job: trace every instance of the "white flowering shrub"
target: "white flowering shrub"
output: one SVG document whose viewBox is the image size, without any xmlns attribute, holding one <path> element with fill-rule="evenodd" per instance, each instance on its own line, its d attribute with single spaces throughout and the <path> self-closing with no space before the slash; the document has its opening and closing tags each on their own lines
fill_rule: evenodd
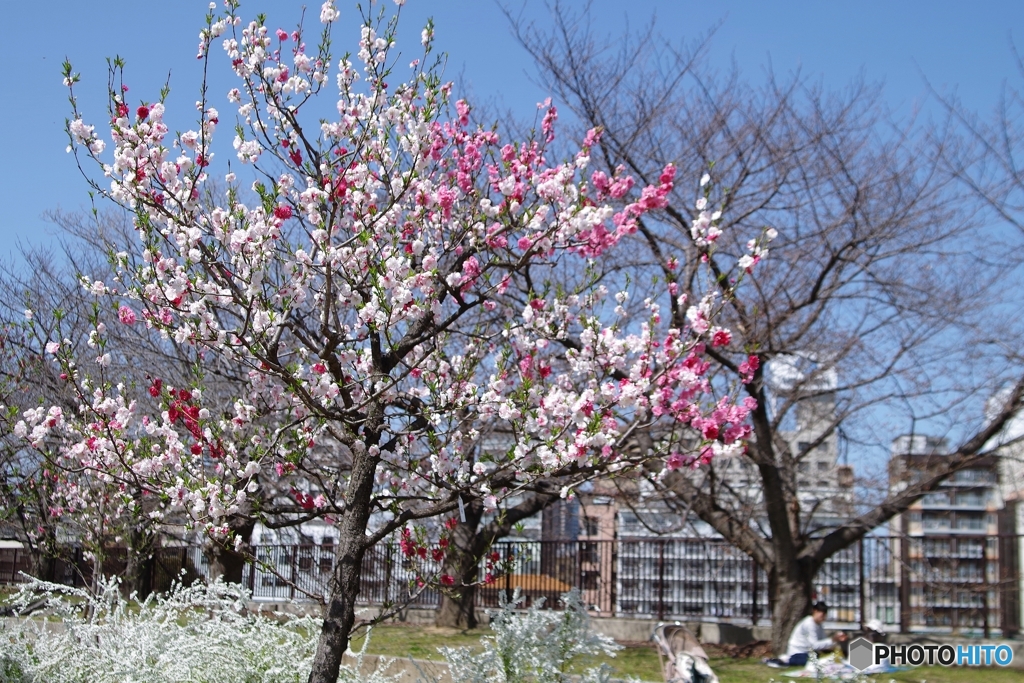
<svg viewBox="0 0 1024 683">
<path fill-rule="evenodd" d="M 454 683 L 559 683 L 568 680 L 570 667 L 577 656 L 606 654 L 613 656 L 621 647 L 610 638 L 592 631 L 590 619 L 577 589 L 562 596 L 564 611 L 542 610 L 540 599 L 524 612 L 517 609 L 523 600 L 518 588 L 510 601 L 502 600 L 500 609 L 491 612 L 490 626 L 494 635 L 482 638 L 483 652 L 474 652 L 469 648 L 438 648 L 448 663 Z M 582 671 L 582 683 L 609 681 L 611 670 L 604 664 Z"/>
<path fill-rule="evenodd" d="M 307 681 L 320 622 L 314 618 L 247 612 L 244 606 L 249 596 L 243 588 L 218 582 L 188 586 L 175 584 L 170 592 L 138 602 L 122 595 L 117 579 L 101 580 L 99 593 L 33 580 L 11 600 L 20 609 L 44 596 L 46 604 L 42 612 L 0 622 L 0 683 L 287 683 Z M 518 592 L 490 615 L 493 635 L 482 638 L 483 650 L 475 652 L 470 648 L 440 648 L 455 683 L 560 683 L 569 680 L 570 667 L 579 656 L 613 654 L 622 647 L 606 636 L 592 632 L 590 618 L 577 590 L 564 595 L 565 611 L 543 610 L 539 601 L 526 610 L 518 609 L 524 600 Z M 375 671 L 363 672 L 363 660 L 369 637 L 350 665 L 342 667 L 339 680 L 345 683 L 393 683 L 396 677 L 384 675 L 394 660 L 380 660 Z M 608 683 L 612 671 L 604 664 L 573 675 L 583 683 Z"/>
<path fill-rule="evenodd" d="M 116 579 L 103 580 L 96 596 L 85 590 L 38 581 L 29 582 L 13 600 L 22 607 L 44 595 L 48 601 L 44 613 L 60 619 L 33 616 L 5 620 L 0 629 L 0 683 L 279 683 L 306 682 L 311 667 L 319 621 L 313 618 L 247 612 L 244 608 L 248 595 L 244 589 L 219 582 L 185 587 L 177 583 L 169 593 L 139 602 L 123 597 Z M 362 653 L 358 653 L 354 667 L 342 669 L 340 681 L 383 683 L 392 680 L 375 672 L 361 679 L 357 673 L 362 663 Z"/>
<path fill-rule="evenodd" d="M 0 683 L 22 683 L 29 680 L 25 675 L 19 662 L 9 658 L 5 655 L 0 655 Z"/>
</svg>

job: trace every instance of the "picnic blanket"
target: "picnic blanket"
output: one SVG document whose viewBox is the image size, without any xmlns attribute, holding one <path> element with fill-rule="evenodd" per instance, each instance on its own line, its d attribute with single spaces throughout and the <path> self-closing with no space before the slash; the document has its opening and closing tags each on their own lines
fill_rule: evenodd
<svg viewBox="0 0 1024 683">
<path fill-rule="evenodd" d="M 809 662 L 801 669 L 785 672 L 781 675 L 793 678 L 806 678 L 841 681 L 854 680 L 861 674 L 874 675 L 890 673 L 903 670 L 908 667 L 894 667 L 886 662 L 869 667 L 860 672 L 844 660 L 837 660 L 835 655 L 827 655 Z"/>
</svg>

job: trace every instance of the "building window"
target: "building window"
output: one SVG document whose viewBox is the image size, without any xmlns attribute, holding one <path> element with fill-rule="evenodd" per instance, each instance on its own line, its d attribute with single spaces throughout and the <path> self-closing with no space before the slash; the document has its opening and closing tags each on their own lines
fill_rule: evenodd
<svg viewBox="0 0 1024 683">
<path fill-rule="evenodd" d="M 599 535 L 600 529 L 599 519 L 597 517 L 587 516 L 584 519 L 584 525 L 585 535 L 590 536 L 595 536 Z"/>
<path fill-rule="evenodd" d="M 956 504 L 962 506 L 985 506 L 985 497 L 983 492 L 977 491 L 969 491 L 967 492 L 960 492 L 956 494 Z"/>
<path fill-rule="evenodd" d="M 801 455 L 807 453 L 810 449 L 811 445 L 810 442 L 804 441 L 800 441 L 798 444 L 798 453 Z"/>
<path fill-rule="evenodd" d="M 982 516 L 975 516 L 960 516 L 957 520 L 957 528 L 964 530 L 979 530 L 984 528 L 984 520 Z"/>
<path fill-rule="evenodd" d="M 817 467 L 818 471 L 826 471 L 830 468 L 830 464 L 828 462 L 824 461 L 820 461 L 817 463 Z"/>
</svg>

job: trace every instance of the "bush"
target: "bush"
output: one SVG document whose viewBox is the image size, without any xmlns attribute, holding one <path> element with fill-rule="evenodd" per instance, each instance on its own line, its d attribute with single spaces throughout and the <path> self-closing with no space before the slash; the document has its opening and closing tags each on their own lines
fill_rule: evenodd
<svg viewBox="0 0 1024 683">
<path fill-rule="evenodd" d="M 20 663 L 4 655 L 0 655 L 0 683 L 24 683 L 28 680 L 24 673 Z"/>
<path fill-rule="evenodd" d="M 474 653 L 470 648 L 438 648 L 448 663 L 453 680 L 457 683 L 559 683 L 568 680 L 568 670 L 578 656 L 605 654 L 613 656 L 621 647 L 610 638 L 592 631 L 590 620 L 577 589 L 563 595 L 564 611 L 541 610 L 543 598 L 524 611 L 516 610 L 523 599 L 518 588 L 510 601 L 502 600 L 500 610 L 492 611 L 490 626 L 495 635 L 482 638 L 483 652 Z M 604 664 L 582 672 L 582 683 L 609 681 L 610 669 Z"/>
<path fill-rule="evenodd" d="M 308 677 L 320 622 L 312 618 L 250 613 L 244 607 L 249 596 L 244 589 L 219 582 L 186 586 L 177 582 L 165 596 L 152 595 L 141 603 L 121 596 L 117 579 L 106 579 L 95 596 L 85 590 L 37 581 L 25 585 L 13 602 L 22 607 L 44 595 L 47 600 L 47 613 L 60 617 L 60 621 L 28 617 L 7 621 L 0 634 L 0 683 L 221 683 L 303 683 Z M 344 669 L 341 680 L 357 681 L 358 661 L 355 669 Z M 381 683 L 390 679 L 373 673 L 369 680 Z"/>
<path fill-rule="evenodd" d="M 166 595 L 152 595 L 142 602 L 123 597 L 117 579 L 101 580 L 99 593 L 35 580 L 25 585 L 12 601 L 20 609 L 44 596 L 46 617 L 28 616 L 6 620 L 0 628 L 0 683 L 303 683 L 308 677 L 320 624 L 316 618 L 247 612 L 245 608 L 249 595 L 243 588 L 219 582 L 186 586 L 177 581 Z M 517 609 L 523 600 L 518 592 L 491 615 L 492 636 L 482 638 L 483 650 L 475 653 L 471 648 L 440 648 L 456 683 L 563 683 L 574 660 L 583 655 L 613 655 L 620 647 L 607 637 L 593 632 L 578 590 L 564 595 L 565 611 L 541 610 L 541 601 L 526 610 Z M 340 680 L 346 683 L 390 683 L 395 679 L 381 674 L 392 662 L 384 660 L 373 673 L 359 674 L 369 637 L 352 665 L 342 668 Z M 610 670 L 603 665 L 582 672 L 582 683 L 608 682 Z"/>
</svg>

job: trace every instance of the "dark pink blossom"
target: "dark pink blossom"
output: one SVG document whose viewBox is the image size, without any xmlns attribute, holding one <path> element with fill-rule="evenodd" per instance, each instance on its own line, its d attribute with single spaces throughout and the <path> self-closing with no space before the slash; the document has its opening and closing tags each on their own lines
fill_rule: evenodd
<svg viewBox="0 0 1024 683">
<path fill-rule="evenodd" d="M 121 323 L 128 325 L 131 325 L 135 323 L 137 319 L 136 314 L 132 308 L 122 305 L 118 311 L 118 317 Z"/>
</svg>

